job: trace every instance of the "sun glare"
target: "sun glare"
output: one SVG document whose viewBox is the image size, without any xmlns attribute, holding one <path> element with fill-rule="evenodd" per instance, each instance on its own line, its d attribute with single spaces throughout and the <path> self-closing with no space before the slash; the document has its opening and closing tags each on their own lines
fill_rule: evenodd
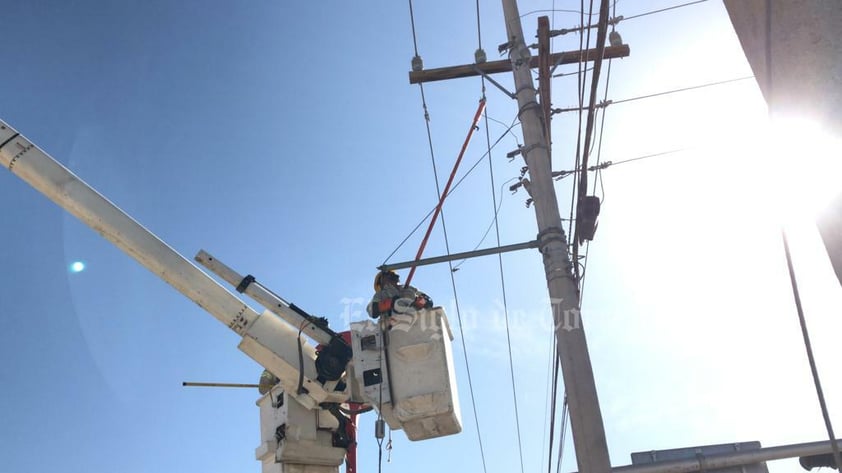
<svg viewBox="0 0 842 473">
<path fill-rule="evenodd" d="M 766 135 L 762 156 L 759 161 L 761 165 L 756 168 L 757 181 L 763 189 L 771 207 L 769 210 L 783 223 L 792 223 L 800 221 L 813 221 L 842 189 L 842 138 L 827 133 L 816 123 L 801 118 L 776 118 L 768 124 L 767 129 L 761 136 Z"/>
</svg>

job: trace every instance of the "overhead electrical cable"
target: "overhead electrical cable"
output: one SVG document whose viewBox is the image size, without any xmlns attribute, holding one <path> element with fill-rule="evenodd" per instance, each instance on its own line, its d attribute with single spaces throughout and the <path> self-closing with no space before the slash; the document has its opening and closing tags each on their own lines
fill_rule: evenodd
<svg viewBox="0 0 842 473">
<path fill-rule="evenodd" d="M 475 399 L 473 385 L 464 333 L 464 324 L 461 317 L 461 312 L 452 261 L 448 261 L 452 290 L 457 317 L 461 342 L 468 381 L 469 391 L 475 423 L 479 448 L 484 472 L 487 473 L 487 469 L 481 433 Z M 449 240 L 447 234 L 444 213 L 442 212 L 441 216 L 442 228 L 444 237 L 446 254 L 450 256 Z M 433 161 L 434 174 L 437 193 L 441 201 L 442 194 L 439 185 L 435 162 L 431 147 L 431 157 Z M 429 134 L 429 123 L 427 129 Z"/>
<path fill-rule="evenodd" d="M 579 49 L 579 55 L 577 79 L 577 95 L 579 106 L 577 137 L 574 166 L 575 169 L 579 169 L 581 161 L 581 145 L 583 124 L 582 121 L 583 117 L 585 84 L 587 76 L 588 68 L 583 69 L 584 54 L 585 50 L 589 48 L 590 33 L 590 29 L 587 29 L 587 42 L 585 42 L 585 31 L 581 29 L 579 36 L 580 40 Z M 578 182 L 574 180 L 572 189 L 567 232 L 568 239 L 573 238 L 573 226 Z M 584 26 L 584 0 L 580 0 L 580 21 Z M 590 4 L 589 18 L 592 17 L 593 4 L 592 0 Z"/>
<path fill-rule="evenodd" d="M 514 370 L 508 307 L 502 254 L 497 253 L 501 288 L 508 354 L 513 403 L 520 463 L 521 473 L 525 473 L 523 455 L 523 451 L 517 393 Z M 487 117 L 485 121 L 488 165 L 489 164 L 490 185 L 492 201 L 492 208 L 494 211 L 493 223 L 495 230 L 497 247 L 501 246 L 498 215 L 498 211 L 494 173 L 493 162 L 491 154 L 491 147 L 490 134 Z M 483 79 L 483 98 L 485 90 L 484 79 Z"/>
<path fill-rule="evenodd" d="M 828 436 L 836 469 L 842 471 L 842 457 L 829 414 L 815 360 L 803 310 L 787 237 L 785 230 L 782 227 L 781 232 L 783 245 L 795 303 L 797 311 L 804 344 L 822 415 Z M 771 42 L 772 34 L 772 0 L 766 0 L 765 4 L 766 16 L 765 46 L 766 72 L 765 78 L 770 106 L 774 105 L 773 59 Z"/>
<path fill-rule="evenodd" d="M 435 212 L 436 207 L 434 205 L 410 232 L 384 260 L 382 264 L 386 264 L 415 233 L 415 232 L 419 230 L 431 215 Z M 454 183 L 450 191 L 447 195 L 448 197 L 453 194 L 463 181 L 484 161 L 486 154 L 482 154 L 475 162 L 465 173 L 463 176 Z M 506 135 L 510 133 L 513 128 L 520 123 L 515 120 L 508 128 L 508 129 L 497 138 L 490 148 L 494 149 L 499 144 Z"/>
<path fill-rule="evenodd" d="M 521 473 L 525 473 L 520 421 L 516 386 L 515 382 L 509 323 L 507 299 L 502 259 L 502 254 L 498 253 L 499 268 L 508 350 L 511 383 L 519 456 Z M 488 110 L 484 107 L 486 145 L 487 149 L 485 154 L 489 163 L 490 179 L 490 187 L 492 199 L 493 220 L 496 231 L 496 241 L 498 248 L 500 245 L 500 238 L 498 220 L 499 209 L 496 199 L 494 175 L 488 114 Z M 482 52 L 481 21 L 479 0 L 476 0 L 476 17 L 478 40 L 477 56 Z M 486 102 L 486 90 L 485 77 L 481 75 L 481 91 L 482 101 Z M 452 262 L 450 262 L 451 277 L 453 277 L 454 268 Z"/>
<path fill-rule="evenodd" d="M 694 1 L 665 8 L 647 12 L 623 18 L 623 21 L 642 17 L 672 10 L 684 7 L 699 4 L 705 2 L 709 0 L 697 0 Z"/>
<path fill-rule="evenodd" d="M 595 118 L 595 111 L 596 99 L 607 34 L 609 11 L 609 0 L 601 0 L 599 22 L 596 41 L 597 55 L 594 62 L 591 80 L 591 87 L 581 164 L 581 168 L 587 168 L 590 151 L 590 144 L 593 137 L 593 130 Z M 588 188 L 587 173 L 580 173 L 579 178 L 578 191 L 576 200 L 577 204 L 583 201 L 587 194 Z M 579 232 L 578 217 L 579 211 L 578 207 L 576 211 L 577 219 L 576 230 L 572 236 L 573 262 L 578 261 Z M 574 270 L 576 274 L 577 283 L 580 276 L 578 266 L 574 264 Z"/>
<path fill-rule="evenodd" d="M 544 426 L 542 442 L 542 450 L 540 458 L 544 458 L 547 446 L 548 424 L 548 418 L 552 387 L 551 379 L 552 369 L 556 360 L 554 355 L 555 339 L 554 329 L 550 331 L 551 337 L 550 344 L 548 345 L 550 356 L 547 366 L 547 370 L 544 383 L 546 387 L 545 395 L 544 414 L 544 419 L 543 424 Z"/>
<path fill-rule="evenodd" d="M 502 201 L 504 189 L 507 184 L 518 179 L 519 178 L 511 178 L 503 183 L 499 188 L 499 195 L 500 199 L 496 206 L 495 213 L 491 221 L 487 227 L 481 238 L 471 251 L 475 251 L 479 249 L 482 244 L 483 244 L 493 228 L 495 224 L 495 219 L 497 218 L 502 207 Z M 468 259 L 463 259 L 453 266 L 453 271 L 457 271 Z"/>
<path fill-rule="evenodd" d="M 842 456 L 833 429 L 816 364 L 801 302 L 800 295 L 795 275 L 789 246 L 786 232 L 782 229 L 782 237 L 786 260 L 793 293 L 804 344 L 809 363 L 811 373 L 814 383 L 816 393 L 832 450 L 834 461 L 838 469 L 842 464 Z"/>
<path fill-rule="evenodd" d="M 553 359 L 552 393 L 550 404 L 549 441 L 548 443 L 549 449 L 547 469 L 547 473 L 552 473 L 553 453 L 554 440 L 556 417 L 556 412 L 559 376 L 559 363 L 557 349 L 557 345 L 554 335 L 553 352 L 552 351 Z"/>
<path fill-rule="evenodd" d="M 731 83 L 750 79 L 754 79 L 754 76 L 746 76 L 742 77 L 714 82 L 688 87 L 677 89 L 641 96 L 613 101 L 610 102 L 610 105 L 617 104 L 661 96 L 681 92 Z"/>
<path fill-rule="evenodd" d="M 578 125 L 574 168 L 577 169 L 581 167 L 582 133 L 583 126 L 582 119 L 582 112 L 584 105 L 585 84 L 587 80 L 587 72 L 593 69 L 587 67 L 585 61 L 585 50 L 590 47 L 590 28 L 579 30 L 579 55 L 577 79 L 577 96 L 579 104 Z M 558 372 L 559 364 L 556 341 L 553 353 L 554 363 L 549 442 L 549 451 L 547 472 L 551 473 L 555 430 L 556 409 L 558 396 Z M 571 194 L 570 212 L 568 222 L 568 240 L 573 239 L 573 224 L 578 182 L 574 179 Z M 584 0 L 580 0 L 580 24 L 585 26 L 584 15 Z M 588 14 L 589 22 L 593 15 L 593 0 L 590 1 Z M 572 258 L 574 267 L 578 267 L 576 259 Z M 559 323 L 554 319 L 553 324 Z M 550 72 L 554 72 L 556 65 Z M 568 246 L 573 242 L 568 241 Z M 553 332 L 555 337 L 555 329 Z"/>
<path fill-rule="evenodd" d="M 553 14 L 557 12 L 566 13 L 572 13 L 570 14 L 580 13 L 580 10 L 560 9 L 555 9 L 554 7 L 551 9 L 539 9 L 530 11 L 526 13 L 521 14 L 520 17 L 521 18 L 531 15 L 541 13 L 546 13 L 548 12 Z"/>
<path fill-rule="evenodd" d="M 640 96 L 617 100 L 609 100 L 606 98 L 598 104 L 598 107 L 603 108 L 613 105 L 662 96 L 682 92 L 737 82 L 756 78 L 753 76 L 744 76 L 742 77 L 706 83 L 682 88 L 664 91 Z M 559 108 L 553 109 L 553 114 L 575 111 L 579 111 L 582 107 L 573 107 L 571 108 Z"/>
<path fill-rule="evenodd" d="M 480 5 L 479 0 L 476 0 L 476 16 L 477 20 L 476 23 L 477 27 L 477 31 L 478 49 L 482 50 L 482 36 L 481 32 L 480 9 Z M 483 78 L 483 97 L 484 95 L 485 88 L 484 83 L 484 77 L 480 76 Z"/>
<path fill-rule="evenodd" d="M 608 0 L 602 0 L 600 4 L 597 37 L 597 56 L 591 71 L 591 87 L 584 141 L 582 145 L 582 115 L 584 102 L 585 84 L 586 80 L 581 71 L 583 63 L 580 57 L 579 70 L 578 92 L 580 109 L 579 114 L 579 127 L 577 135 L 576 160 L 576 168 L 587 168 L 587 162 L 590 151 L 590 144 L 592 137 L 596 96 L 602 60 L 604 53 L 608 21 Z M 580 287 L 580 276 L 578 256 L 578 223 L 575 234 L 572 229 L 574 210 L 578 219 L 578 203 L 587 193 L 587 179 L 580 176 L 580 180 L 574 180 L 574 186 L 571 195 L 571 204 L 568 236 L 572 250 L 572 259 L 577 286 Z M 565 391 L 563 412 L 557 464 L 557 470 L 561 468 L 567 419 L 567 403 Z M 552 421 L 550 441 L 550 457 L 548 461 L 548 473 L 551 473 L 553 432 L 558 390 L 554 387 L 552 410 Z M 580 56 L 585 48 L 590 46 L 590 26 L 580 33 L 580 38 L 586 35 L 588 39 L 585 45 L 580 42 Z M 593 18 L 593 0 L 589 7 L 589 18 Z M 582 2 L 582 10 L 584 13 L 584 3 Z M 583 17 L 581 24 L 585 25 Z M 581 174 L 586 177 L 587 172 Z M 578 305 L 581 307 L 581 298 Z"/>
<path fill-rule="evenodd" d="M 452 261 L 447 261 L 450 268 L 450 276 L 460 335 L 461 342 L 465 363 L 471 401 L 474 417 L 480 454 L 483 467 L 483 471 L 487 473 L 487 468 L 479 423 L 469 362 L 464 334 L 463 323 L 454 274 L 452 270 Z M 441 203 L 443 195 L 440 189 L 434 150 L 432 142 L 431 132 L 426 102 L 423 93 L 423 85 L 419 84 L 422 91 L 422 96 L 423 106 L 425 113 L 425 121 L 431 158 L 437 194 Z M 441 218 L 442 227 L 445 243 L 446 254 L 450 256 L 449 240 L 447 235 L 446 224 L 444 213 L 439 207 Z"/>
<path fill-rule="evenodd" d="M 409 0 L 409 7 L 411 26 L 412 35 L 414 51 L 415 56 L 417 57 L 419 56 L 418 51 L 416 31 L 414 19 L 414 13 L 413 9 L 412 0 Z"/>
<path fill-rule="evenodd" d="M 698 0 L 661 9 L 646 12 L 627 17 L 620 16 L 618 17 L 614 11 L 611 16 L 609 22 L 612 26 L 627 20 L 639 18 L 684 7 L 699 4 L 709 0 Z M 590 29 L 596 27 L 597 25 L 590 24 L 586 25 L 581 24 L 573 27 L 560 30 L 558 33 L 563 35 L 569 33 L 576 32 L 580 32 L 585 29 Z M 538 10 L 542 12 L 547 10 Z"/>
<path fill-rule="evenodd" d="M 564 455 L 564 449 L 566 442 L 567 433 L 569 421 L 569 407 L 566 392 L 563 398 L 561 422 L 560 420 L 561 432 L 559 443 L 559 449 L 556 466 L 556 473 L 560 473 Z"/>
<path fill-rule="evenodd" d="M 469 391 L 474 417 L 481 460 L 484 472 L 487 473 L 487 469 L 484 451 L 482 441 L 482 437 L 477 412 L 472 380 L 464 335 L 463 324 L 456 286 L 454 274 L 452 270 L 452 262 L 447 262 L 451 268 L 450 274 L 452 287 L 464 357 L 469 387 Z M 419 84 L 420 91 L 422 102 L 422 107 L 424 111 L 425 125 L 438 199 L 442 203 L 444 195 L 442 193 L 439 184 L 437 169 L 430 125 L 430 117 L 424 93 L 423 84 Z M 412 29 L 413 43 L 415 47 L 415 57 L 418 58 L 416 33 L 414 19 L 414 13 L 412 7 L 412 0 L 409 0 L 410 13 Z M 447 254 L 450 255 L 449 243 L 447 235 L 444 213 L 442 211 L 441 216 L 442 227 Z"/>
<path fill-rule="evenodd" d="M 589 167 L 586 171 L 594 172 L 598 172 L 617 165 L 668 155 L 696 149 L 700 147 L 696 146 L 692 146 L 690 147 L 680 148 L 641 156 L 618 161 L 606 161 L 600 164 Z M 582 168 L 574 170 L 556 171 L 552 173 L 555 180 L 559 180 L 563 178 L 577 173 L 582 172 Z"/>
<path fill-rule="evenodd" d="M 713 86 L 722 85 L 755 78 L 752 76 L 746 76 L 738 78 L 714 82 L 708 83 L 677 89 L 640 96 L 625 99 L 615 100 L 605 100 L 597 104 L 597 108 L 606 108 L 612 105 L 629 102 L 671 94 L 709 87 Z M 579 111 L 581 107 L 571 107 L 569 108 L 557 108 L 552 110 L 553 114 L 575 111 Z"/>
<path fill-rule="evenodd" d="M 579 72 L 570 72 L 568 73 L 564 73 L 554 74 L 550 77 L 556 78 L 565 77 L 575 75 Z M 592 67 L 590 67 L 585 69 L 586 72 L 592 70 Z"/>
<path fill-rule="evenodd" d="M 597 170 L 594 182 L 594 189 L 593 194 L 596 194 L 597 183 L 601 186 L 600 208 L 604 207 L 605 199 L 604 187 L 602 187 L 601 172 L 601 155 L 604 132 L 605 118 L 608 110 L 601 110 L 600 121 L 598 136 L 596 156 L 596 162 L 595 166 Z M 581 278 L 579 282 L 579 304 L 581 309 L 584 296 L 585 280 L 587 273 L 587 268 L 590 244 L 590 240 L 587 240 L 585 246 L 585 252 L 582 264 Z M 608 64 L 604 89 L 603 101 L 607 100 L 608 92 L 610 84 L 612 59 L 608 59 Z"/>
<path fill-rule="evenodd" d="M 439 215 L 443 215 L 443 205 L 457 172 L 471 139 L 480 117 L 485 108 L 486 102 L 484 96 L 479 102 L 477 110 L 474 116 L 470 127 L 448 179 L 443 192 L 437 187 L 437 193 L 439 197 L 437 205 L 427 230 L 423 238 L 415 257 L 415 262 L 420 260 L 429 238 Z M 417 267 L 413 264 L 404 284 L 409 286 Z M 434 169 L 437 185 L 438 187 L 438 178 L 436 169 Z M 442 217 L 442 226 L 444 230 L 444 220 Z M 435 160 L 433 157 L 433 163 L 435 166 Z"/>
</svg>

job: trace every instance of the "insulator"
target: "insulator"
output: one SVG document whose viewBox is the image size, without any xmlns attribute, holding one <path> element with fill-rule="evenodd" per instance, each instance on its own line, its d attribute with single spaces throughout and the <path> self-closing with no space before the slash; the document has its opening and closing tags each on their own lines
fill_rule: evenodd
<svg viewBox="0 0 842 473">
<path fill-rule="evenodd" d="M 384 419 L 381 418 L 376 420 L 375 427 L 375 438 L 379 440 L 380 440 L 384 439 L 385 435 L 385 423 Z"/>
<path fill-rule="evenodd" d="M 623 45 L 623 41 L 621 35 L 617 32 L 612 30 L 609 34 L 609 41 L 610 45 L 614 47 Z"/>
<path fill-rule="evenodd" d="M 487 57 L 485 52 L 482 48 L 478 48 L 475 52 L 475 63 L 477 64 L 481 64 L 486 62 L 487 61 Z"/>
<path fill-rule="evenodd" d="M 423 61 L 421 57 L 417 55 L 413 57 L 411 62 L 413 71 L 418 72 L 423 70 Z"/>
</svg>

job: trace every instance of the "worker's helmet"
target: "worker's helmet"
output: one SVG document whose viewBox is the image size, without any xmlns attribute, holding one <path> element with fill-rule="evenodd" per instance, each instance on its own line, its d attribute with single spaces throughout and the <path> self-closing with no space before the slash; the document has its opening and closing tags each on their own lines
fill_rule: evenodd
<svg viewBox="0 0 842 473">
<path fill-rule="evenodd" d="M 377 273 L 374 280 L 374 291 L 380 291 L 383 284 L 388 282 L 397 283 L 401 277 L 397 273 L 391 270 L 383 271 Z"/>
</svg>

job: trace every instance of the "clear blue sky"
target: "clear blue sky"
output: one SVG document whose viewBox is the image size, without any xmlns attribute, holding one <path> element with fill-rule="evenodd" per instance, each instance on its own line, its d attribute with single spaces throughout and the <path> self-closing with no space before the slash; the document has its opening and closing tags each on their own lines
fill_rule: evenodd
<svg viewBox="0 0 842 473">
<path fill-rule="evenodd" d="M 0 116 L 188 258 L 203 248 L 309 311 L 327 317 L 338 330 L 362 318 L 375 270 L 434 204 L 436 195 L 419 91 L 406 80 L 413 51 L 408 6 L 403 2 L 118 2 L 6 1 Z M 629 464 L 629 452 L 759 439 L 765 445 L 820 440 L 824 434 L 800 340 L 778 234 L 780 193 L 816 176 L 789 175 L 793 157 L 771 158 L 762 133 L 765 107 L 753 81 L 742 82 L 608 107 L 601 159 L 617 161 L 688 146 L 693 150 L 609 168 L 604 173 L 604 206 L 596 241 L 591 245 L 583 310 L 613 465 Z M 256 391 L 182 388 L 181 381 L 256 382 L 262 369 L 236 349 L 237 337 L 196 306 L 10 173 L 0 173 L 0 322 L 0 472 L 260 471 L 252 453 L 259 443 Z M 476 425 L 480 427 L 488 473 L 520 470 L 497 259 L 467 261 L 455 275 L 478 418 L 473 417 L 461 338 L 454 342 L 464 428 L 461 435 L 413 444 L 395 431 L 392 461 L 383 471 L 482 471 Z M 721 2 L 710 2 L 621 22 L 618 28 L 633 54 L 612 64 L 609 98 L 617 100 L 751 74 Z M 528 251 L 503 257 L 525 472 L 546 471 L 547 378 L 551 332 L 540 257 Z M 842 426 L 842 384 L 829 376 L 839 356 L 841 293 L 810 232 L 797 225 L 793 235 L 815 345 L 834 419 Z M 427 67 L 469 63 L 477 46 L 475 2 L 416 2 L 417 45 Z M 448 174 L 481 95 L 479 79 L 462 79 L 425 86 L 440 179 Z M 447 203 L 444 213 L 452 252 L 476 247 L 493 217 L 488 163 L 483 161 Z M 517 128 L 492 153 L 503 245 L 533 239 L 537 230 L 524 193 L 499 192 L 501 184 L 518 175 L 522 161 L 505 159 L 521 135 Z M 420 268 L 413 282 L 447 309 L 454 329 L 459 325 L 447 266 Z M 572 168 L 577 117 L 563 114 L 553 121 L 554 170 Z M 492 60 L 505 37 L 499 3 L 481 1 L 483 46 Z M 375 471 L 377 454 L 370 415 L 362 419 L 360 472 Z M 510 124 L 516 117 L 515 105 L 495 88 L 488 88 L 488 117 Z M 576 75 L 553 81 L 553 106 L 576 106 Z M 617 2 L 617 14 L 630 16 L 681 2 Z M 578 8 L 579 1 L 521 1 L 521 11 Z M 465 157 L 467 165 L 479 160 L 486 148 L 484 124 Z M 559 12 L 552 16 L 556 29 L 577 26 L 579 15 Z M 411 260 L 421 237 L 416 234 L 391 260 Z M 578 49 L 577 36 L 555 39 L 554 51 Z M 569 210 L 569 181 L 557 187 L 563 215 Z M 443 235 L 436 231 L 426 255 L 445 252 Z M 562 471 L 576 470 L 569 435 Z M 535 30 L 537 13 L 522 17 L 527 37 Z M 796 471 L 793 463 L 772 464 L 772 472 Z M 507 127 L 491 121 L 493 142 Z M 68 270 L 75 260 L 87 264 L 80 274 Z M 783 173 L 787 186 L 770 186 Z M 511 89 L 510 76 L 496 78 Z M 494 245 L 494 230 L 482 246 Z"/>
</svg>

